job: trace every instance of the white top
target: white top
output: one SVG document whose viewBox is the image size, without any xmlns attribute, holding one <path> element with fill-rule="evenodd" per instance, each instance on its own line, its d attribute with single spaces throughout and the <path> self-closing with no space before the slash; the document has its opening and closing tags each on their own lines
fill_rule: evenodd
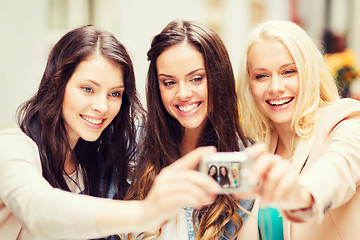
<svg viewBox="0 0 360 240">
<path fill-rule="evenodd" d="M 69 175 L 70 176 L 64 175 L 64 177 L 65 181 L 71 192 L 76 193 L 81 193 L 85 188 L 84 184 L 83 173 L 81 169 L 78 170 L 80 171 L 76 171 Z"/>
<path fill-rule="evenodd" d="M 20 240 L 29 239 L 34 239 L 38 237 L 42 239 L 84 239 L 100 237 L 101 235 L 96 226 L 95 218 L 99 210 L 104 203 L 112 200 L 92 197 L 68 192 L 53 188 L 42 176 L 42 169 L 37 145 L 19 129 L 10 129 L 0 132 L 0 233 L 1 239 L 16 239 Z M 70 186 L 74 192 L 79 192 L 79 190 Z M 30 238 L 30 233 L 34 236 Z"/>
<path fill-rule="evenodd" d="M 173 218 L 166 223 L 162 228 L 162 232 L 160 236 L 157 240 L 183 240 L 188 239 L 188 229 L 186 215 L 185 209 L 181 209 L 181 211 Z"/>
</svg>

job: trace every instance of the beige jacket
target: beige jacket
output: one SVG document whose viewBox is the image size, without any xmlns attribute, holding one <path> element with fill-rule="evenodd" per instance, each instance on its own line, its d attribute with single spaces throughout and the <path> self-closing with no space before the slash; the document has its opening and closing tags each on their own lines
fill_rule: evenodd
<svg viewBox="0 0 360 240">
<path fill-rule="evenodd" d="M 87 239 L 102 235 L 96 227 L 96 216 L 107 199 L 93 198 L 88 196 L 67 192 L 54 188 L 43 178 L 41 164 L 37 146 L 31 139 L 18 129 L 11 129 L 0 132 L 0 240 L 9 240 L 52 239 Z"/>
<path fill-rule="evenodd" d="M 308 212 L 304 212 L 296 217 L 302 216 L 305 222 L 299 222 L 298 219 L 284 211 L 284 238 L 295 240 L 341 240 L 349 240 L 360 239 L 360 102 L 352 99 L 342 99 L 324 109 L 315 132 L 311 139 L 299 143 L 292 161 L 293 165 L 300 174 L 300 183 L 305 188 L 313 195 L 315 202 L 311 212 L 311 217 L 308 219 Z M 258 239 L 257 220 L 255 217 L 249 217 L 244 226 L 239 236 L 239 239 Z M 257 199 L 252 214 L 257 217 L 260 199 Z M 272 136 L 275 142 L 278 136 Z"/>
</svg>

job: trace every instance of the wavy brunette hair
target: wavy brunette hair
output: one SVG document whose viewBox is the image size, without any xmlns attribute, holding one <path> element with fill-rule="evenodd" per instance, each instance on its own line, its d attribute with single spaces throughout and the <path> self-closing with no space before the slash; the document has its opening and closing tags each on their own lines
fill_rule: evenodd
<svg viewBox="0 0 360 240">
<path fill-rule="evenodd" d="M 249 34 L 240 65 L 238 83 L 238 89 L 239 103 L 242 120 L 242 128 L 247 137 L 257 142 L 264 142 L 269 145 L 271 133 L 274 128 L 272 121 L 259 111 L 249 88 L 248 54 L 250 49 L 256 42 L 264 40 L 278 40 L 287 48 L 295 62 L 299 76 L 299 94 L 295 113 L 291 123 L 291 128 L 295 133 L 292 143 L 294 149 L 299 139 L 309 137 L 313 133 L 318 115 L 318 110 L 326 105 L 339 99 L 338 91 L 336 87 L 335 82 L 329 72 L 329 70 L 325 63 L 321 52 L 315 43 L 301 27 L 292 22 L 286 21 L 277 21 L 273 20 L 260 24 Z"/>
<path fill-rule="evenodd" d="M 203 56 L 208 84 L 208 120 L 198 142 L 198 146 L 206 146 L 211 145 L 216 147 L 218 151 L 240 151 L 240 140 L 246 146 L 246 140 L 243 135 L 240 127 L 234 75 L 228 53 L 220 37 L 213 31 L 204 26 L 188 21 L 172 21 L 160 33 L 154 37 L 147 55 L 150 62 L 147 79 L 147 104 L 149 108 L 146 117 L 144 145 L 140 148 L 141 152 L 134 179 L 129 191 L 128 199 L 144 199 L 148 193 L 155 177 L 162 169 L 181 157 L 180 148 L 183 136 L 183 126 L 167 112 L 162 102 L 160 94 L 156 64 L 157 58 L 170 47 L 185 42 L 195 47 Z M 232 221 L 238 233 L 242 225 L 242 220 L 237 211 L 240 205 L 231 196 L 220 195 L 213 204 L 194 211 L 193 217 L 196 233 L 198 239 L 218 239 L 225 228 L 225 224 Z M 153 233 L 144 234 L 144 238 L 149 237 L 154 237 Z M 160 230 L 157 236 L 161 234 Z"/>
<path fill-rule="evenodd" d="M 110 33 L 90 25 L 77 28 L 65 34 L 56 44 L 50 53 L 44 73 L 37 92 L 33 97 L 18 109 L 18 122 L 23 132 L 36 142 L 38 147 L 42 166 L 42 173 L 45 179 L 54 187 L 69 191 L 63 175 L 65 174 L 64 165 L 67 154 L 73 154 L 78 161 L 77 170 L 81 169 L 84 174 L 85 194 L 96 196 L 105 197 L 112 182 L 115 184 L 116 198 L 123 199 L 128 187 L 127 181 L 129 160 L 133 155 L 135 144 L 135 128 L 134 117 L 142 112 L 135 85 L 135 80 L 132 62 L 124 46 Z M 80 138 L 72 152 L 71 150 L 62 115 L 62 105 L 66 86 L 72 74 L 80 62 L 93 54 L 98 54 L 114 63 L 122 70 L 125 87 L 120 111 L 96 141 L 88 142 Z"/>
<path fill-rule="evenodd" d="M 216 181 L 218 181 L 217 177 L 218 179 L 218 169 L 216 165 L 212 165 L 209 167 L 208 174 L 209 175 L 210 175 L 211 169 L 214 168 L 215 170 L 215 174 L 212 176 L 211 177 Z"/>
<path fill-rule="evenodd" d="M 228 168 L 225 166 L 220 166 L 219 169 L 220 180 L 220 184 L 221 186 L 226 185 L 230 185 L 230 180 L 228 174 Z M 225 176 L 221 173 L 221 169 L 224 169 L 225 171 Z"/>
</svg>

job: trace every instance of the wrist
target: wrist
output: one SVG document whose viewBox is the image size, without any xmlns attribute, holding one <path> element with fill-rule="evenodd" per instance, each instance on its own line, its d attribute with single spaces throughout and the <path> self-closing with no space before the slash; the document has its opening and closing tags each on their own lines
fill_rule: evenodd
<svg viewBox="0 0 360 240">
<path fill-rule="evenodd" d="M 304 188 L 301 188 L 300 191 L 300 199 L 302 199 L 302 203 L 299 209 L 297 210 L 307 210 L 311 209 L 314 203 L 314 199 L 312 195 Z"/>
<path fill-rule="evenodd" d="M 143 230 L 147 230 L 149 228 L 146 223 L 152 222 L 151 221 L 151 213 L 148 212 L 152 209 L 147 206 L 148 205 L 149 205 L 146 199 L 144 200 L 138 201 L 137 200 L 139 208 L 138 206 L 137 211 L 138 209 L 137 216 L 137 223 L 135 223 L 139 226 L 143 226 L 141 227 Z"/>
<path fill-rule="evenodd" d="M 304 222 L 310 220 L 313 216 L 314 197 L 305 189 L 301 188 L 299 197 L 300 201 L 299 207 L 295 209 L 288 209 L 283 211 L 284 216 L 289 220 L 293 222 Z"/>
</svg>

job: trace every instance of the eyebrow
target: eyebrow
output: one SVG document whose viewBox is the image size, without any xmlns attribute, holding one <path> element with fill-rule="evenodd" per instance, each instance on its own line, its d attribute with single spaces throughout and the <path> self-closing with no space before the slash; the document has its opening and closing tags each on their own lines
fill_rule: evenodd
<svg viewBox="0 0 360 240">
<path fill-rule="evenodd" d="M 90 82 L 98 87 L 101 87 L 100 84 L 94 81 L 89 79 L 84 79 Z M 118 86 L 112 87 L 110 90 L 121 88 L 125 88 L 125 86 L 124 85 L 120 85 Z"/>
<path fill-rule="evenodd" d="M 280 67 L 282 68 L 287 67 L 291 65 L 295 65 L 296 66 L 295 62 L 293 62 L 291 63 L 285 64 Z"/>
<path fill-rule="evenodd" d="M 187 77 L 197 72 L 197 71 L 204 70 L 206 69 L 204 68 L 200 68 L 196 69 L 190 72 L 185 75 Z M 166 74 L 165 74 L 162 73 L 158 75 L 158 77 L 162 76 L 166 77 L 170 77 L 173 78 L 174 76 Z"/>
<path fill-rule="evenodd" d="M 294 62 L 292 63 L 285 64 L 280 67 L 280 69 L 286 67 L 293 65 L 295 65 L 296 68 L 296 64 Z M 261 70 L 268 70 L 265 68 L 259 67 L 261 68 L 257 68 L 251 69 L 252 71 L 257 70 L 258 71 L 259 70 L 263 71 Z"/>
</svg>

